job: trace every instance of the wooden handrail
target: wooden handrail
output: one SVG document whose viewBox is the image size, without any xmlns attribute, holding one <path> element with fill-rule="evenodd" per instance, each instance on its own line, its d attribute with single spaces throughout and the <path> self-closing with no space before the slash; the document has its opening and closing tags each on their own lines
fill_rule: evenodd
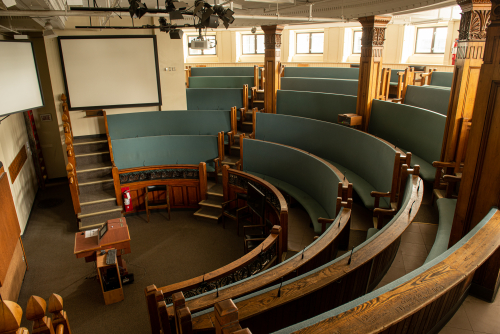
<svg viewBox="0 0 500 334">
<path fill-rule="evenodd" d="M 406 205 L 401 209 L 401 213 L 391 225 L 382 233 L 353 253 L 351 257 L 345 256 L 318 270 L 304 275 L 299 279 L 283 285 L 280 291 L 281 296 L 277 298 L 278 288 L 266 291 L 250 298 L 236 302 L 239 312 L 239 321 L 245 321 L 245 326 L 252 328 L 252 324 L 261 324 L 262 317 L 272 318 L 276 315 L 275 319 L 272 323 L 266 322 L 267 331 L 276 330 L 304 320 L 355 299 L 374 288 L 385 274 L 397 252 L 400 238 L 417 213 L 423 197 L 423 189 L 420 185 L 421 179 L 414 174 L 409 183 L 411 194 Z M 209 330 L 213 328 L 213 314 L 210 312 L 193 318 L 193 331 Z M 282 307 L 296 307 L 295 317 L 278 317 L 277 314 L 282 314 Z M 191 310 L 195 309 L 195 302 L 205 296 L 192 300 L 188 303 Z M 317 297 L 322 302 L 315 304 L 310 301 Z M 263 274 L 245 283 L 251 285 L 251 281 L 261 278 Z M 308 297 L 308 302 L 304 304 L 300 298 Z M 224 298 L 231 298 L 225 293 Z M 300 315 L 307 318 L 302 319 Z"/>
<path fill-rule="evenodd" d="M 500 212 L 497 209 L 487 223 L 471 236 L 462 246 L 457 248 L 447 257 L 421 273 L 410 278 L 405 282 L 387 292 L 376 295 L 372 299 L 343 312 L 293 332 L 310 334 L 330 332 L 335 333 L 357 334 L 387 332 L 394 333 L 403 333 L 404 324 L 410 324 L 414 331 L 420 333 L 437 332 L 444 321 L 449 320 L 466 296 L 476 270 L 500 248 Z"/>
</svg>

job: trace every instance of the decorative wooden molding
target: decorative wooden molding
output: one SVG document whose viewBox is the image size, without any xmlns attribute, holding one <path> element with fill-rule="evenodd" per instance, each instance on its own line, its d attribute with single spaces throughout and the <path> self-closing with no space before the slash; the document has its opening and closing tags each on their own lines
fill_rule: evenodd
<svg viewBox="0 0 500 334">
<path fill-rule="evenodd" d="M 26 147 L 23 145 L 18 153 L 12 162 L 9 167 L 9 172 L 12 185 L 13 184 L 17 178 L 19 174 L 27 159 Z"/>
<path fill-rule="evenodd" d="M 264 108 L 266 113 L 276 113 L 276 98 L 280 83 L 279 77 L 280 73 L 281 47 L 281 34 L 284 26 L 278 25 L 261 26 L 261 27 L 265 35 L 265 57 L 264 66 L 266 75 L 266 79 L 264 83 Z"/>
</svg>

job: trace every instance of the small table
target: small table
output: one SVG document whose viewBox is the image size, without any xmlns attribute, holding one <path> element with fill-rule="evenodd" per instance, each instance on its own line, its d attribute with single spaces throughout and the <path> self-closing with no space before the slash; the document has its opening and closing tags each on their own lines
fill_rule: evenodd
<svg viewBox="0 0 500 334">
<path fill-rule="evenodd" d="M 120 270 L 122 275 L 127 275 L 128 273 L 125 261 L 122 259 L 122 255 L 131 253 L 130 240 L 130 236 L 127 223 L 125 218 L 118 218 L 107 221 L 108 226 L 108 230 L 99 243 L 97 236 L 85 238 L 85 232 L 79 232 L 75 234 L 75 242 L 74 253 L 77 258 L 85 258 L 86 263 L 96 261 L 96 254 L 103 250 L 109 249 L 113 248 L 117 250 L 117 265 L 123 269 Z"/>
</svg>

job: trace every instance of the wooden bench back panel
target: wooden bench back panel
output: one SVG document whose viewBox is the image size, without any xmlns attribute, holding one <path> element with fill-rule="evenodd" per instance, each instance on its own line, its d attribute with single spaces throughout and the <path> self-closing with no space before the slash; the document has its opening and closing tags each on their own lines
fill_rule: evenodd
<svg viewBox="0 0 500 334">
<path fill-rule="evenodd" d="M 288 67 L 285 72 L 285 77 L 296 77 L 319 78 L 342 79 L 352 79 L 357 80 L 359 77 L 359 68 L 353 68 L 331 67 Z"/>
<path fill-rule="evenodd" d="M 336 79 L 314 78 L 305 78 L 285 77 L 281 79 L 281 88 L 279 89 L 286 90 L 300 91 L 317 92 L 330 93 L 357 96 L 358 80 L 350 79 Z"/>
<path fill-rule="evenodd" d="M 233 66 L 229 67 L 191 67 L 191 77 L 204 76 L 253 76 L 254 72 L 254 66 Z"/>
<path fill-rule="evenodd" d="M 187 88 L 186 92 L 187 110 L 229 110 L 233 107 L 237 107 L 237 109 L 244 107 L 243 96 L 248 97 L 244 95 L 244 88 Z"/>
</svg>

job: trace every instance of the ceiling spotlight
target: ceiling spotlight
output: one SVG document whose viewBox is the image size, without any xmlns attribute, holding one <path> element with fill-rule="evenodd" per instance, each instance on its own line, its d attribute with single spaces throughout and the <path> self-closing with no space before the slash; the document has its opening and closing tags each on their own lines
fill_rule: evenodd
<svg viewBox="0 0 500 334">
<path fill-rule="evenodd" d="M 235 21 L 233 14 L 235 13 L 231 9 L 222 7 L 221 5 L 216 5 L 212 7 L 216 15 L 222 20 L 225 27 L 228 28 L 230 24 L 231 24 Z"/>
<path fill-rule="evenodd" d="M 251 29 L 251 33 L 255 34 L 257 29 L 255 28 L 257 27 L 252 27 Z"/>
<path fill-rule="evenodd" d="M 130 16 L 133 18 L 138 18 L 140 19 L 143 15 L 147 13 L 148 9 L 145 3 L 141 3 L 140 0 L 129 0 L 130 7 L 129 8 Z"/>
<path fill-rule="evenodd" d="M 48 38 L 52 38 L 57 37 L 57 36 L 53 30 L 53 26 L 51 25 L 50 20 L 47 20 L 47 21 L 44 26 L 43 36 Z"/>
<path fill-rule="evenodd" d="M 172 29 L 169 31 L 170 39 L 182 39 L 183 35 L 183 31 L 180 29 Z"/>
</svg>

